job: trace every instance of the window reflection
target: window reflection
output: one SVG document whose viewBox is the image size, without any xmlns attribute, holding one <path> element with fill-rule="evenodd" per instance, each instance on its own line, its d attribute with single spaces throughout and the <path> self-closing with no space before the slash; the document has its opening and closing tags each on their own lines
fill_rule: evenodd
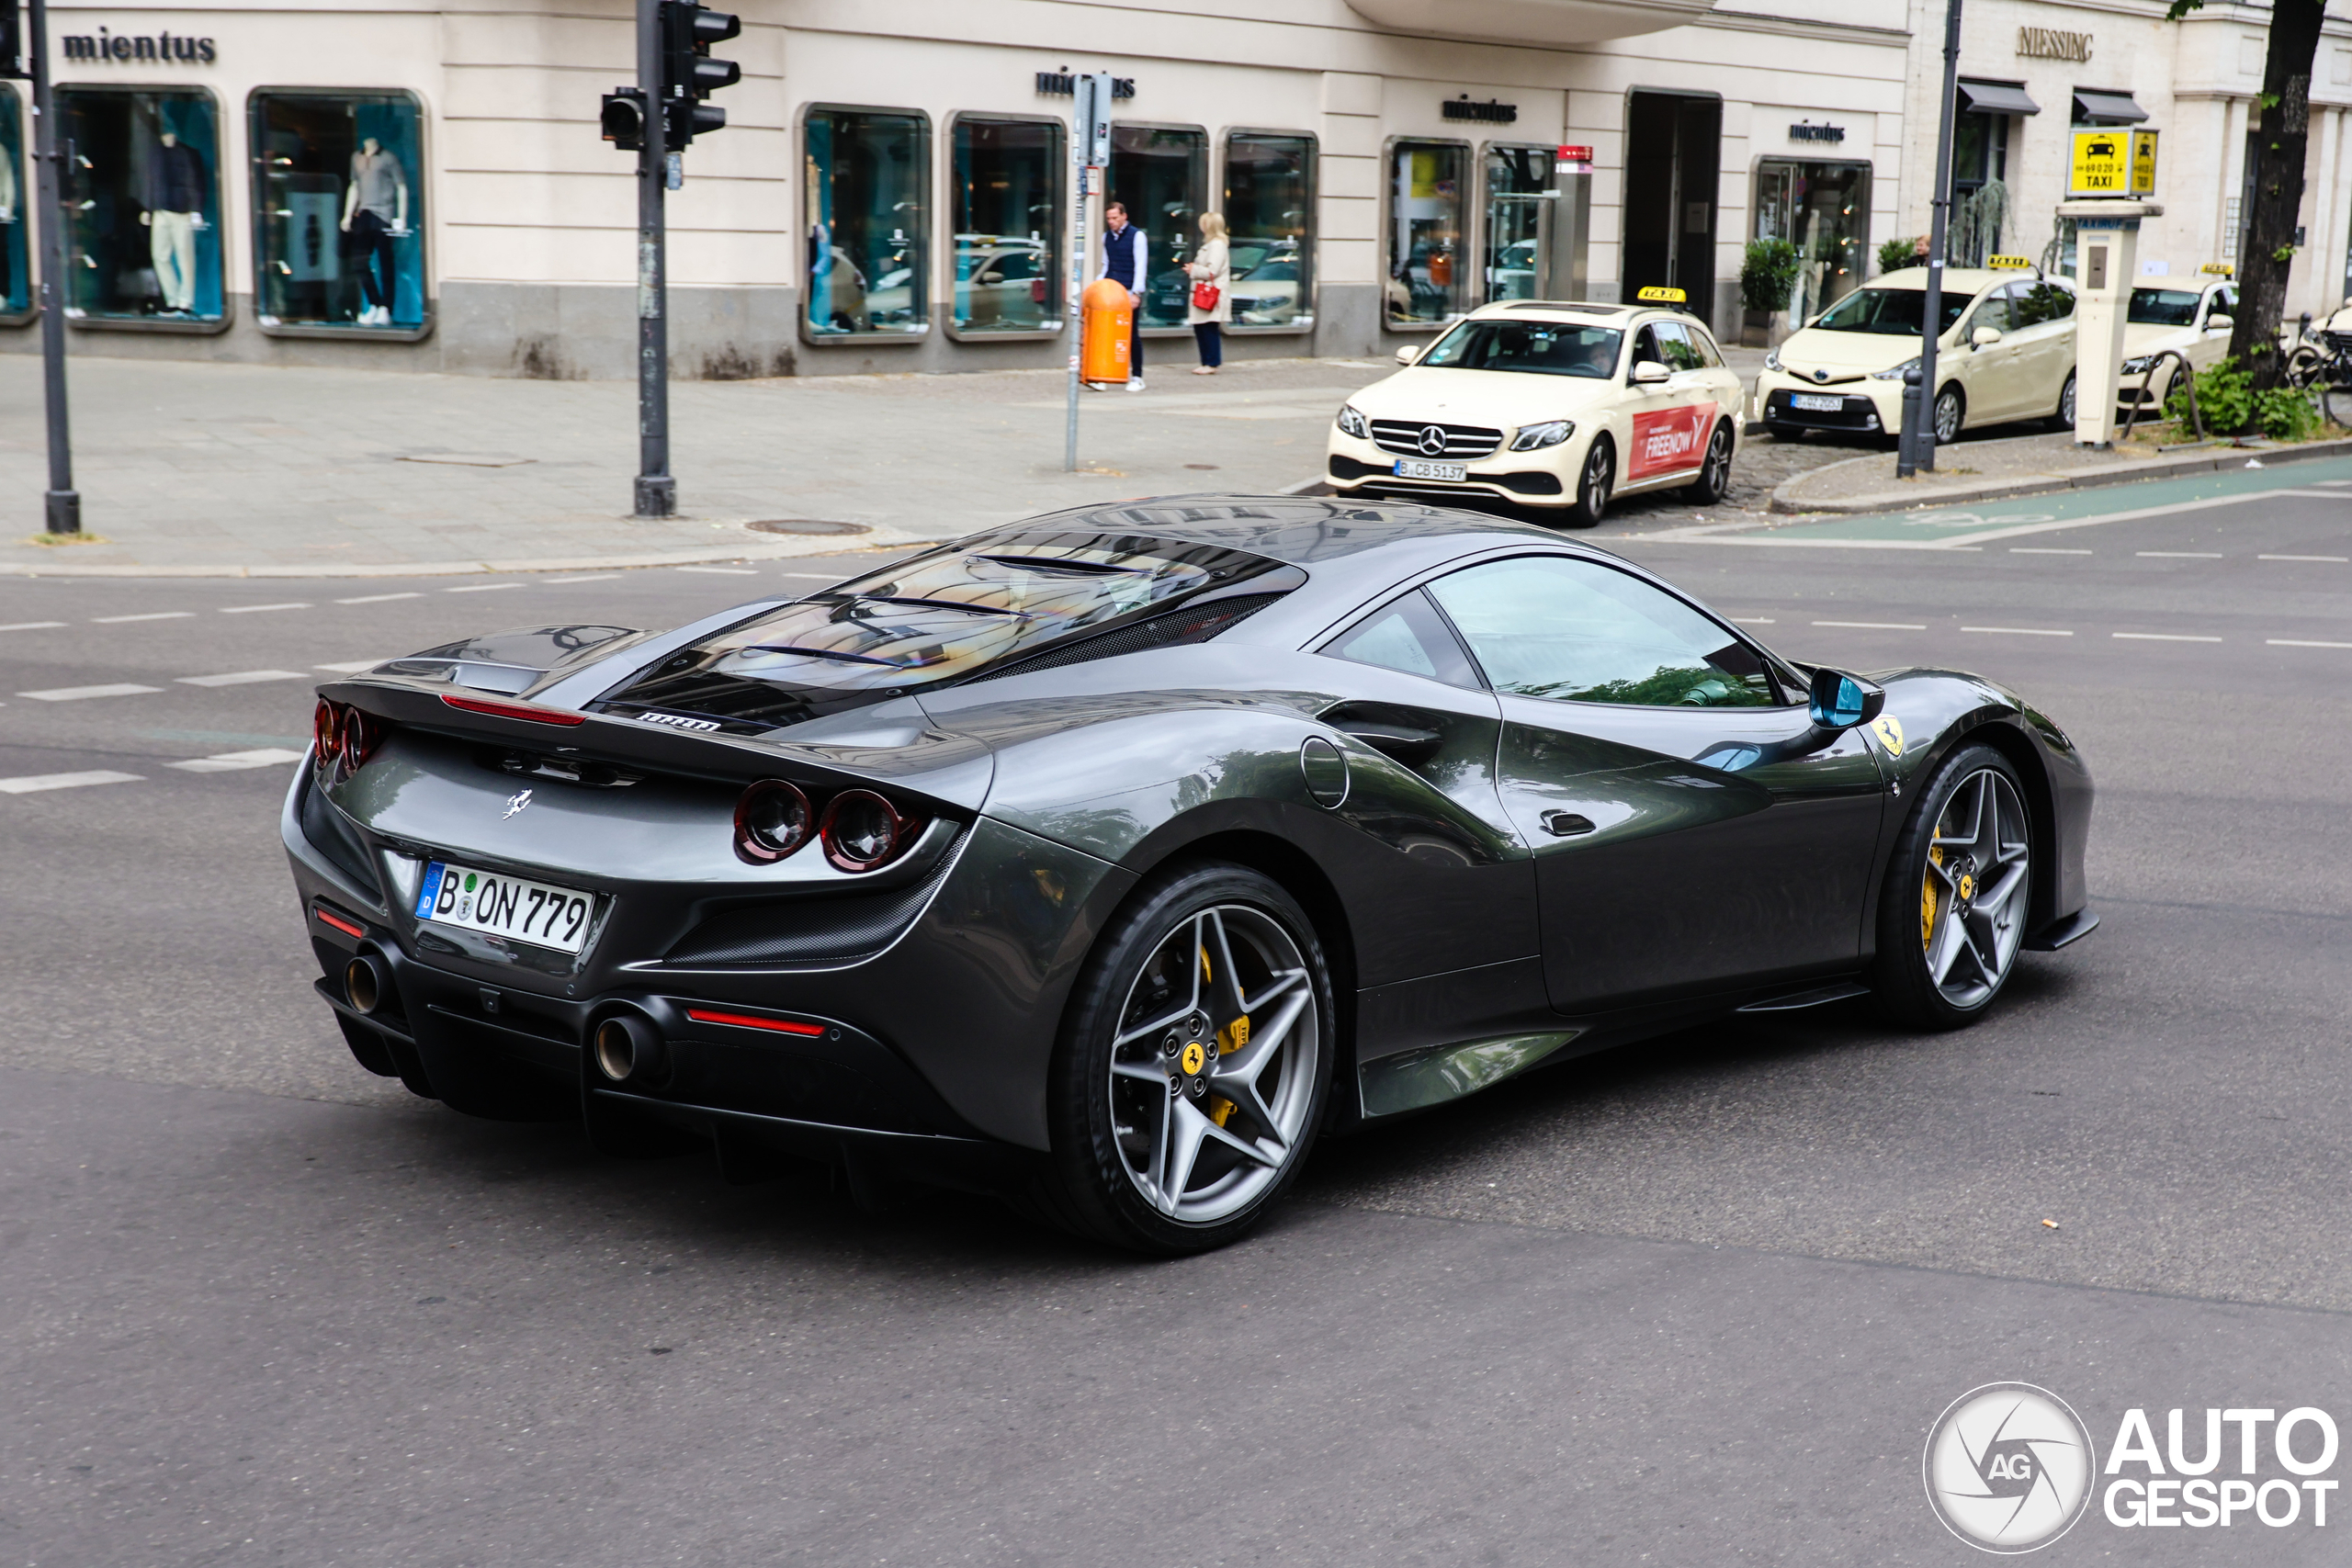
<svg viewBox="0 0 2352 1568">
<path fill-rule="evenodd" d="M 31 311 L 31 295 L 28 260 L 30 227 L 28 218 L 29 188 L 22 150 L 22 120 L 19 97 L 14 88 L 0 83 L 0 316 L 22 316 Z"/>
<path fill-rule="evenodd" d="M 953 132 L 954 321 L 960 333 L 1040 331 L 1057 325 L 1063 294 L 1061 189 L 1063 128 L 1055 122 L 993 120 L 967 117 L 956 119 Z"/>
<path fill-rule="evenodd" d="M 1401 141 L 1392 144 L 1385 312 L 1392 325 L 1448 321 L 1464 313 L 1465 283 L 1461 254 L 1463 222 L 1462 186 L 1467 151 L 1459 144 Z"/>
<path fill-rule="evenodd" d="M 817 338 L 920 333 L 929 322 L 925 271 L 929 133 L 927 123 L 915 114 L 820 109 L 809 112 L 805 128 L 807 328 Z"/>
<path fill-rule="evenodd" d="M 1148 273 L 1140 326 L 1183 326 L 1193 284 L 1184 268 L 1199 241 L 1198 220 L 1207 195 L 1207 152 L 1205 132 L 1199 130 L 1114 124 L 1107 199 L 1122 202 L 1148 244 Z"/>
<path fill-rule="evenodd" d="M 1227 139 L 1224 209 L 1230 236 L 1232 325 L 1304 328 L 1313 323 L 1311 272 L 1314 241 L 1314 192 L 1315 139 L 1305 136 L 1235 133 Z"/>
</svg>

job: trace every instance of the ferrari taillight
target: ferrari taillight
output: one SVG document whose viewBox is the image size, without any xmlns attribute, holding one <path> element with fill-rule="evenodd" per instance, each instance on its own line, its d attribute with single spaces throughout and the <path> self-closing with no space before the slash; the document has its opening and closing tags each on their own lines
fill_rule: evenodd
<svg viewBox="0 0 2352 1568">
<path fill-rule="evenodd" d="M 768 779 L 752 784 L 739 799 L 735 814 L 735 848 L 739 857 L 752 863 L 771 863 L 788 857 L 809 840 L 815 816 L 808 797 L 798 787 L 784 780 Z"/>
<path fill-rule="evenodd" d="M 913 841 L 918 823 L 900 815 L 888 800 L 875 792 L 854 789 L 835 795 L 827 807 L 818 833 L 830 863 L 848 872 L 869 872 L 888 863 Z"/>
<path fill-rule="evenodd" d="M 314 707 L 313 725 L 313 742 L 316 760 L 322 764 L 332 761 L 337 754 L 340 743 L 340 710 L 337 705 L 322 697 Z"/>
<path fill-rule="evenodd" d="M 346 770 L 355 773 L 363 765 L 381 740 L 384 728 L 380 721 L 355 706 L 345 706 L 340 714 L 340 752 Z"/>
</svg>

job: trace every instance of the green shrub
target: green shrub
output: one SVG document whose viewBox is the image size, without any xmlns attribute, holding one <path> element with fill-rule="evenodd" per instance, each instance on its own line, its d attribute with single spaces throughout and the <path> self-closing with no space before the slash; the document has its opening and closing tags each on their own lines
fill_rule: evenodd
<svg viewBox="0 0 2352 1568">
<path fill-rule="evenodd" d="M 2250 389 L 2251 373 L 2238 369 L 2235 357 L 2225 357 L 2195 376 L 2195 402 L 2207 434 L 2214 435 L 2234 435 L 2245 430 L 2254 416 L 2254 398 Z M 2166 415 L 2186 429 L 2190 427 L 2185 386 L 2177 376 L 2166 401 Z"/>
<path fill-rule="evenodd" d="M 1924 259 L 1917 254 L 1918 236 L 1900 236 L 1882 242 L 1877 252 L 1878 269 L 1882 274 L 1924 265 Z"/>
<path fill-rule="evenodd" d="M 1787 309 L 1801 267 L 1798 254 L 1791 242 L 1776 239 L 1762 239 L 1747 242 L 1740 278 L 1743 307 L 1747 310 L 1764 314 Z"/>
<path fill-rule="evenodd" d="M 2284 386 L 2253 393 L 2251 423 L 2266 435 L 2281 440 L 2303 440 L 2316 434 L 2320 422 L 2319 411 L 2309 394 Z"/>
</svg>

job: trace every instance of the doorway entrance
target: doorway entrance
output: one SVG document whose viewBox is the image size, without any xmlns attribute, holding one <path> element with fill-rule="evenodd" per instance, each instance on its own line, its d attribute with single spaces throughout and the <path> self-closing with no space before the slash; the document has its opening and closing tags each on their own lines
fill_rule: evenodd
<svg viewBox="0 0 2352 1568">
<path fill-rule="evenodd" d="M 1625 175 L 1623 298 L 1631 300 L 1643 287 L 1661 286 L 1683 288 L 1691 310 L 1704 319 L 1712 316 L 1714 303 L 1714 248 L 1721 120 L 1721 100 L 1710 96 L 1639 91 L 1629 94 L 1629 132 Z"/>
<path fill-rule="evenodd" d="M 1755 238 L 1787 240 L 1796 250 L 1800 271 L 1787 308 L 1792 328 L 1804 323 L 1860 285 L 1865 273 L 1869 237 L 1869 164 L 1842 163 L 1816 163 L 1766 159 L 1759 162 L 1755 209 Z"/>
</svg>

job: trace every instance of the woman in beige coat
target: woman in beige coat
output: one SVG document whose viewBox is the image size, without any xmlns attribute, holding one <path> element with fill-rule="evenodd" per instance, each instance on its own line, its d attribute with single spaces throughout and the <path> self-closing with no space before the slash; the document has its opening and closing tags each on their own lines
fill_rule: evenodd
<svg viewBox="0 0 2352 1568">
<path fill-rule="evenodd" d="M 1203 213 L 1198 222 L 1203 241 L 1186 269 L 1195 289 L 1204 283 L 1216 289 L 1215 306 L 1204 310 L 1196 302 L 1188 302 L 1187 320 L 1194 331 L 1201 362 L 1193 373 L 1204 376 L 1216 373 L 1222 363 L 1221 325 L 1230 320 L 1229 292 L 1231 282 L 1227 224 L 1219 212 Z"/>
</svg>

